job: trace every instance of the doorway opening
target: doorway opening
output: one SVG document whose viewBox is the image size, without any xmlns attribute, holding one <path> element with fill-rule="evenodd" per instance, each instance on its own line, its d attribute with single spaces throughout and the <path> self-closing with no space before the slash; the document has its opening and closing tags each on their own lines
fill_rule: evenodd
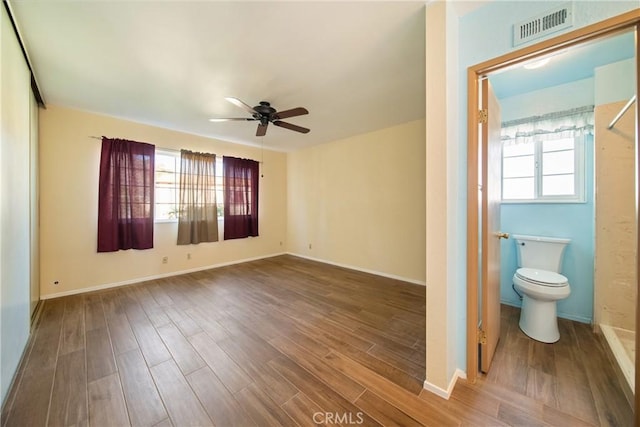
<svg viewBox="0 0 640 427">
<path fill-rule="evenodd" d="M 636 10 L 508 54 L 469 68 L 468 73 L 468 164 L 467 226 L 468 234 L 467 259 L 467 378 L 474 382 L 480 371 L 480 358 L 478 348 L 489 354 L 493 351 L 482 347 L 497 344 L 496 330 L 486 330 L 488 310 L 487 298 L 493 298 L 494 311 L 497 302 L 498 314 L 500 309 L 499 292 L 495 296 L 495 284 L 491 284 L 491 274 L 497 266 L 491 264 L 491 254 L 487 246 L 501 236 L 498 228 L 490 227 L 491 213 L 489 209 L 492 203 L 491 198 L 486 195 L 492 172 L 488 158 L 492 150 L 485 132 L 486 125 L 482 123 L 480 111 L 484 109 L 487 99 L 484 81 L 493 73 L 510 69 L 556 54 L 565 49 L 634 29 L 637 36 L 640 25 L 640 14 Z M 639 116 L 638 109 L 635 109 L 635 137 L 637 146 Z M 489 369 L 490 360 L 483 360 L 482 369 Z M 638 395 L 635 396 L 636 418 L 639 412 Z M 638 176 L 636 171 L 635 181 L 636 201 L 638 188 Z M 638 58 L 638 44 L 636 40 L 634 57 Z M 638 85 L 638 69 L 635 74 L 636 89 Z M 637 232 L 634 238 L 637 251 L 638 241 Z M 637 278 L 638 266 L 634 265 Z M 479 323 L 484 328 L 478 329 Z M 635 219 L 637 231 L 637 214 Z"/>
</svg>

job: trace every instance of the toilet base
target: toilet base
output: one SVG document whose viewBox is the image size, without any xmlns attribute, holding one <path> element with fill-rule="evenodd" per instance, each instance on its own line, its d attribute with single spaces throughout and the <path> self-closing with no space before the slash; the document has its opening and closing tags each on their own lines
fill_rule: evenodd
<svg viewBox="0 0 640 427">
<path fill-rule="evenodd" d="M 557 321 L 556 301 L 544 301 L 532 299 L 526 295 L 523 295 L 519 326 L 524 333 L 531 338 L 544 343 L 554 343 L 558 341 L 560 337 Z"/>
</svg>

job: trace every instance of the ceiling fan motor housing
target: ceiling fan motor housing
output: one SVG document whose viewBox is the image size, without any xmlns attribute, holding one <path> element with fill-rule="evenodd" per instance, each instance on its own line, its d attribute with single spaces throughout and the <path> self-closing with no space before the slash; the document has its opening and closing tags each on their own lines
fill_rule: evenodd
<svg viewBox="0 0 640 427">
<path fill-rule="evenodd" d="M 267 116 L 271 115 L 276 112 L 276 111 L 277 110 L 270 106 L 270 103 L 265 101 L 260 101 L 260 105 L 253 107 L 255 111 L 259 113 L 261 115 L 267 115 Z"/>
<path fill-rule="evenodd" d="M 276 113 L 276 109 L 270 106 L 270 103 L 265 101 L 261 101 L 259 105 L 252 108 L 257 112 L 252 116 L 256 119 L 259 120 L 262 126 L 266 126 L 272 120 L 272 116 Z"/>
</svg>

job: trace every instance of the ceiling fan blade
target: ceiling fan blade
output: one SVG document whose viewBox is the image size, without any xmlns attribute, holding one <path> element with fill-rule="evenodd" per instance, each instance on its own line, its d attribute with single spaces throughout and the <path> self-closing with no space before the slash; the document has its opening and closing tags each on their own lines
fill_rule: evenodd
<svg viewBox="0 0 640 427">
<path fill-rule="evenodd" d="M 264 136 L 266 133 L 268 125 L 268 123 L 266 124 L 262 124 L 262 123 L 258 125 L 256 133 L 256 136 Z"/>
<path fill-rule="evenodd" d="M 237 121 L 254 121 L 257 119 L 253 118 L 212 118 L 208 120 L 212 122 L 218 122 Z"/>
<path fill-rule="evenodd" d="M 299 107 L 288 110 L 281 111 L 276 113 L 274 117 L 277 120 L 292 117 L 304 115 L 309 114 L 309 112 L 306 108 L 300 107 Z"/>
<path fill-rule="evenodd" d="M 232 97 L 226 97 L 225 99 L 229 102 L 235 105 L 240 108 L 245 110 L 251 114 L 257 114 L 253 107 L 252 107 L 240 100 L 236 98 Z"/>
<path fill-rule="evenodd" d="M 298 126 L 290 123 L 279 121 L 274 121 L 273 124 L 277 126 L 302 133 L 306 133 L 310 132 L 310 129 Z"/>
</svg>

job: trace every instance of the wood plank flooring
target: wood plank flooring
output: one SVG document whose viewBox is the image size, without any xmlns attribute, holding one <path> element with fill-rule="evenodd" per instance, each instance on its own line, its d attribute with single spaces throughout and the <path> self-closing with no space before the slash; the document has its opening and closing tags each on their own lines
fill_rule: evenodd
<svg viewBox="0 0 640 427">
<path fill-rule="evenodd" d="M 631 425 L 631 409 L 610 375 L 600 341 L 583 325 L 561 321 L 563 340 L 550 347 L 527 339 L 517 328 L 517 309 L 504 308 L 501 340 L 491 372 L 475 384 L 459 381 L 449 401 L 422 390 L 425 368 L 425 287 L 287 256 L 263 260 L 97 292 L 45 301 L 19 372 L 2 411 L 1 426 L 125 426 L 208 426 L 402 425 L 407 426 L 506 425 Z"/>
<path fill-rule="evenodd" d="M 489 372 L 485 379 L 489 389 L 499 386 L 505 390 L 505 397 L 510 391 L 526 396 L 548 407 L 547 411 L 559 411 L 573 416 L 591 425 L 616 425 L 625 426 L 632 425 L 632 409 L 625 395 L 625 386 L 621 377 L 617 374 L 607 351 L 604 337 L 594 334 L 590 325 L 558 318 L 561 338 L 556 344 L 546 344 L 529 339 L 518 327 L 520 312 L 518 308 L 503 305 L 501 309 L 501 336 L 493 363 Z"/>
</svg>

